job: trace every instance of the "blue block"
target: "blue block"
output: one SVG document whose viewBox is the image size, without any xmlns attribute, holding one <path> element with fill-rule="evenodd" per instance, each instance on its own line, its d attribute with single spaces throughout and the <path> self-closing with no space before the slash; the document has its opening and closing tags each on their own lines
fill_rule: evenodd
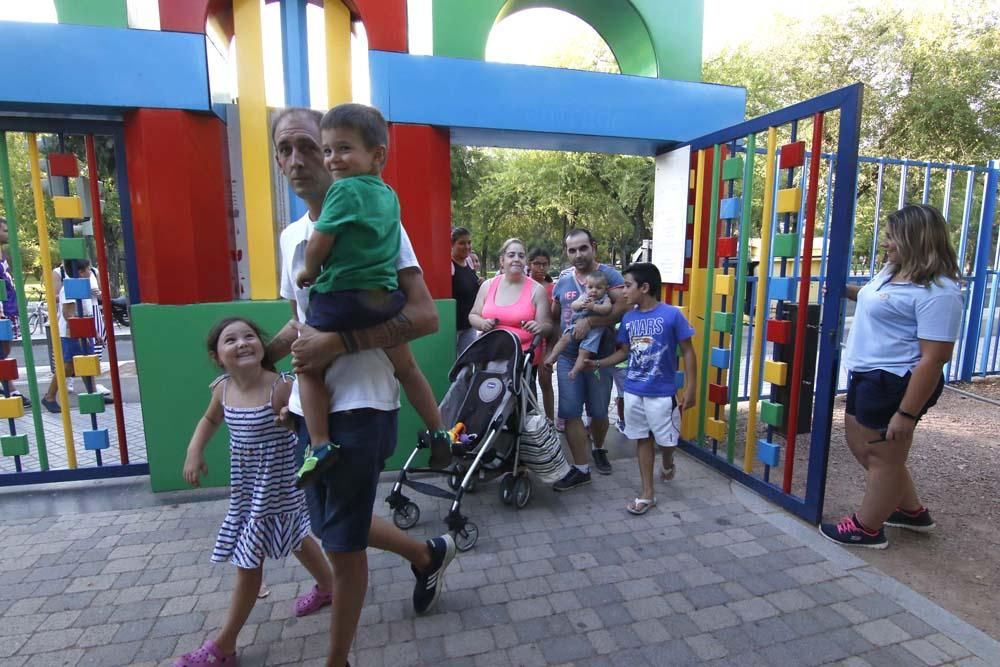
<svg viewBox="0 0 1000 667">
<path fill-rule="evenodd" d="M 684 371 L 675 371 L 675 386 L 678 390 L 684 386 L 685 376 Z"/>
<path fill-rule="evenodd" d="M 85 449 L 90 451 L 99 450 L 103 450 L 109 448 L 109 434 L 108 429 L 91 430 L 83 431 Z"/>
<path fill-rule="evenodd" d="M 81 299 L 91 299 L 91 281 L 87 278 L 66 278 L 63 283 L 66 299 L 70 300 Z"/>
<path fill-rule="evenodd" d="M 0 21 L 0 62 L 6 65 L 2 68 L 3 98 L 5 104 L 30 110 L 55 106 L 98 109 L 159 108 L 211 111 L 205 38 L 204 34 L 77 25 Z M 14 66 L 19 63 L 31 66 Z"/>
<path fill-rule="evenodd" d="M 731 219 L 738 218 L 740 214 L 741 202 L 741 197 L 733 197 L 720 200 L 720 208 L 719 217 L 722 219 Z"/>
<path fill-rule="evenodd" d="M 731 354 L 731 350 L 723 348 L 713 347 L 711 351 L 711 366 L 722 369 L 728 369 L 730 365 Z"/>
<path fill-rule="evenodd" d="M 12 322 L 8 319 L 0 320 L 0 341 L 9 341 L 13 340 L 13 329 Z"/>
<path fill-rule="evenodd" d="M 693 242 L 691 239 L 685 240 L 685 258 L 689 258 L 692 256 Z"/>
<path fill-rule="evenodd" d="M 771 300 L 796 301 L 797 297 L 799 279 L 790 277 L 771 277 L 768 282 L 768 298 Z"/>
<path fill-rule="evenodd" d="M 504 147 L 573 150 L 654 155 L 680 143 L 743 121 L 746 95 L 745 89 L 696 82 L 497 63 L 455 58 L 419 56 L 374 50 L 369 52 L 372 102 L 390 122 L 433 125 L 448 128 L 452 143 Z"/>
<path fill-rule="evenodd" d="M 778 465 L 780 461 L 780 455 L 781 449 L 780 445 L 761 439 L 762 440 L 758 440 L 756 452 L 758 460 L 769 466 L 774 467 Z"/>
</svg>

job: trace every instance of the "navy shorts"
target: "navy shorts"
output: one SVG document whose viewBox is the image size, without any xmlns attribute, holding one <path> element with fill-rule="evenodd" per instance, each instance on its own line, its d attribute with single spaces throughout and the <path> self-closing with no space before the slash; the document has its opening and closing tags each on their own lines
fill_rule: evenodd
<svg viewBox="0 0 1000 667">
<path fill-rule="evenodd" d="M 862 372 L 850 372 L 845 411 L 847 415 L 853 415 L 860 425 L 875 430 L 885 430 L 891 419 L 898 409 L 904 396 L 911 377 L 911 372 L 901 377 L 890 372 L 881 370 Z M 924 415 L 935 404 L 943 391 L 944 381 L 943 375 L 931 396 L 917 415 L 918 419 Z"/>
<path fill-rule="evenodd" d="M 62 354 L 64 362 L 71 362 L 74 356 L 90 355 L 94 354 L 93 340 L 89 339 L 79 339 L 75 338 L 61 337 Z"/>
<path fill-rule="evenodd" d="M 406 304 L 405 294 L 399 290 L 390 291 L 380 290 L 346 290 L 330 292 L 318 292 L 311 289 L 306 323 L 313 328 L 327 332 L 363 329 L 385 322 L 398 314 Z"/>
<path fill-rule="evenodd" d="M 340 459 L 315 482 L 305 489 L 305 493 L 312 531 L 320 540 L 325 551 L 338 553 L 355 552 L 367 549 L 371 521 L 379 476 L 396 447 L 398 411 L 381 411 L 373 409 L 361 409 L 328 414 L 328 425 L 332 441 L 340 445 Z M 296 427 L 300 445 L 296 454 L 296 467 L 301 466 L 305 447 L 309 442 L 308 431 L 303 418 L 297 418 Z"/>
</svg>

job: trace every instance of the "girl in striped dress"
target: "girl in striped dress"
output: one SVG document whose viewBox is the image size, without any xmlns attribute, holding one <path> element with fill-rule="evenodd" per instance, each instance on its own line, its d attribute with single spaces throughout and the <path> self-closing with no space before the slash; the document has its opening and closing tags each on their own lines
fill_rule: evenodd
<svg viewBox="0 0 1000 667">
<path fill-rule="evenodd" d="M 311 591 L 296 600 L 295 612 L 298 617 L 315 611 L 331 602 L 331 573 L 323 553 L 309 534 L 309 517 L 303 492 L 295 488 L 295 435 L 278 423 L 290 395 L 291 381 L 265 361 L 264 335 L 256 324 L 243 318 L 226 318 L 214 326 L 207 341 L 210 357 L 226 372 L 211 385 L 211 400 L 191 439 L 183 471 L 186 482 L 199 487 L 199 477 L 207 473 L 203 450 L 224 419 L 231 435 L 231 493 L 229 507 L 212 554 L 212 562 L 230 562 L 238 567 L 235 588 L 225 624 L 214 640 L 207 640 L 201 648 L 178 658 L 175 667 L 236 665 L 236 639 L 255 605 L 262 582 L 264 558 L 283 558 L 293 553 L 317 581 Z"/>
</svg>

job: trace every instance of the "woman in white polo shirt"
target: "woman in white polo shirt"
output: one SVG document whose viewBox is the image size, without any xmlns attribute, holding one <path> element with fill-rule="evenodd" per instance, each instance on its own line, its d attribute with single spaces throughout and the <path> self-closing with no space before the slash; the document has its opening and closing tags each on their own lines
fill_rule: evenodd
<svg viewBox="0 0 1000 667">
<path fill-rule="evenodd" d="M 947 224 L 938 210 L 928 205 L 909 205 L 888 216 L 884 243 L 886 266 L 865 287 L 847 286 L 846 297 L 858 302 L 843 361 L 850 372 L 845 414 L 845 430 L 848 447 L 866 471 L 866 490 L 860 509 L 838 523 L 822 524 L 819 531 L 829 539 L 844 545 L 883 549 L 889 546 L 882 526 L 888 525 L 926 533 L 936 525 L 919 500 L 906 463 L 917 421 L 935 404 L 944 386 L 943 366 L 951 360 L 955 340 L 959 334 L 963 305 L 958 264 L 948 236 Z"/>
</svg>

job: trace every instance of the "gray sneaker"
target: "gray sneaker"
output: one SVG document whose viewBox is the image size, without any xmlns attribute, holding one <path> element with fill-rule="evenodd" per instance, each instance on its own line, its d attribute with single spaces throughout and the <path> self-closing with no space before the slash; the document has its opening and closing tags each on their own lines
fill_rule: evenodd
<svg viewBox="0 0 1000 667">
<path fill-rule="evenodd" d="M 601 448 L 592 449 L 592 458 L 596 469 L 600 474 L 609 475 L 612 473 L 612 467 L 605 449 Z"/>
<path fill-rule="evenodd" d="M 573 488 L 591 483 L 591 475 L 589 472 L 583 473 L 573 465 L 570 470 L 564 477 L 553 484 L 553 490 L 559 492 L 569 490 Z"/>
</svg>

